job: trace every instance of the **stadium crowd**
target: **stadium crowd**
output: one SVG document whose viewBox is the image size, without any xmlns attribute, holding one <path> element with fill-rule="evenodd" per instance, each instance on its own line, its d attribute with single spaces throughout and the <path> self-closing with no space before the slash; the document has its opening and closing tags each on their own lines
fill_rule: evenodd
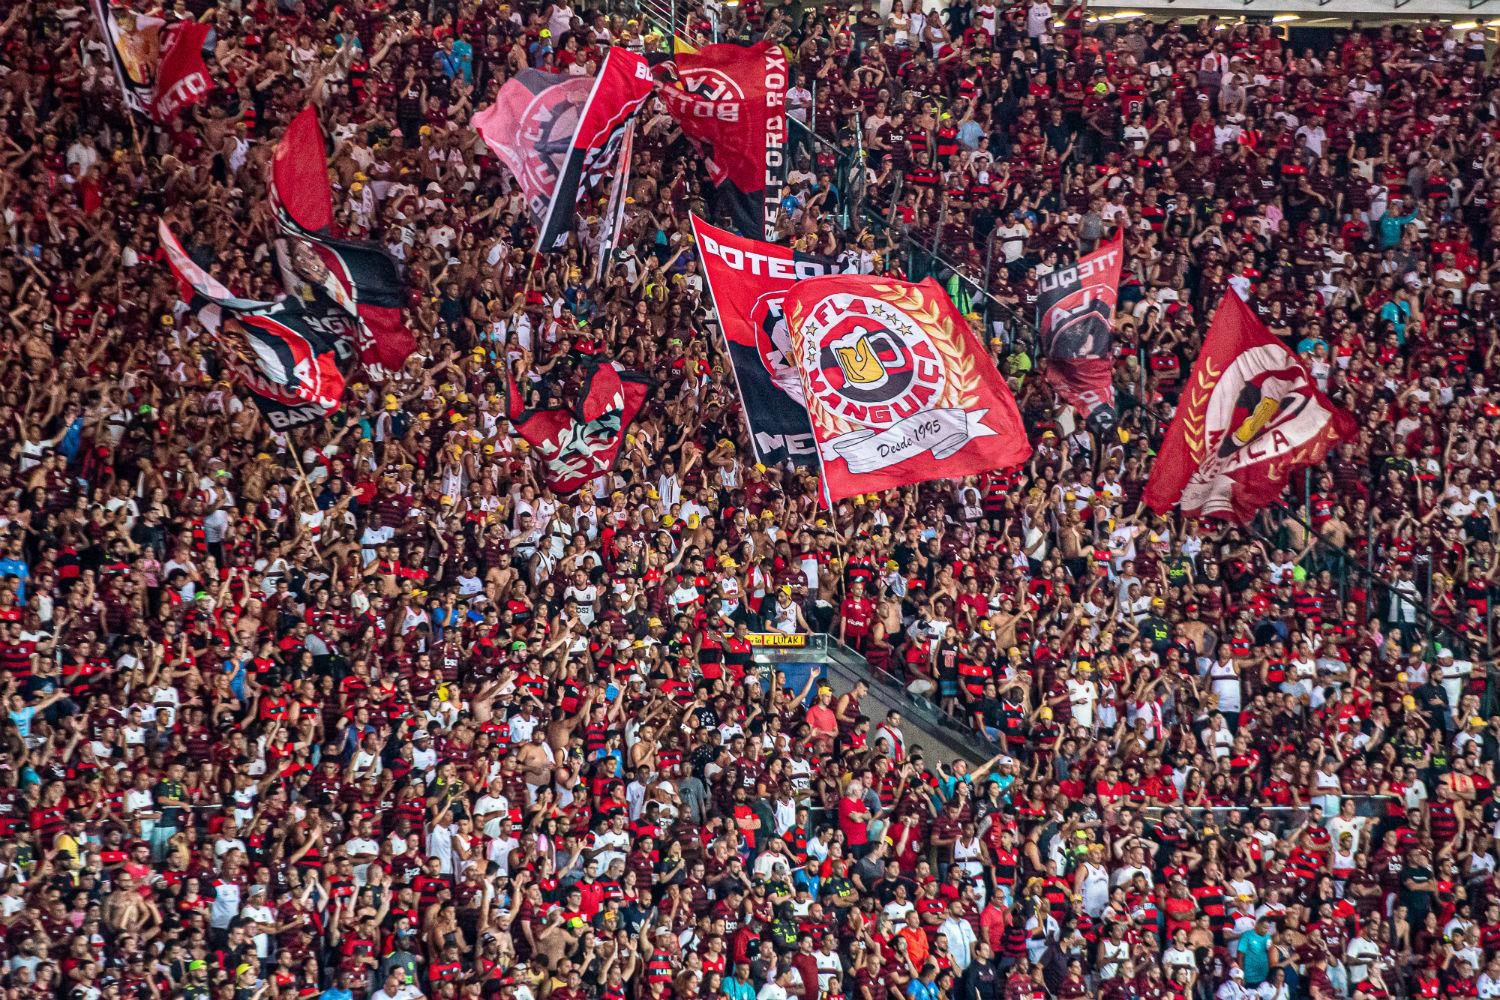
<svg viewBox="0 0 1500 1000">
<path fill-rule="evenodd" d="M 1326 49 L 1298 49 L 1269 23 L 1090 20 L 1083 4 L 815 5 L 725 7 L 720 32 L 782 41 L 797 71 L 788 108 L 825 141 L 800 140 L 782 205 L 785 240 L 875 270 L 907 267 L 901 234 L 912 233 L 1027 316 L 1041 274 L 1122 229 L 1127 262 L 1117 338 L 1122 423 L 1103 438 L 1075 425 L 1036 377 L 1024 324 L 985 331 L 1034 436 L 1028 465 L 819 508 L 809 474 L 755 463 L 686 226 L 689 208 L 707 213 L 700 162 L 652 104 L 638 134 L 624 240 L 600 282 L 582 250 L 535 257 L 522 199 L 466 123 L 522 67 L 589 73 L 607 44 L 659 51 L 670 44 L 631 14 L 533 2 L 176 1 L 163 16 L 211 20 L 213 94 L 162 130 L 122 114 L 106 54 L 84 5 L 10 0 L 0 31 L 3 377 L 0 381 L 0 971 L 6 998 L 326 1000 L 927 1000 L 1500 997 L 1500 903 L 1494 786 L 1500 719 L 1484 714 L 1497 561 L 1500 400 L 1496 325 L 1500 108 L 1484 32 L 1416 22 L 1339 30 Z M 159 217 L 237 294 L 281 295 L 264 176 L 274 138 L 312 92 L 322 101 L 341 225 L 383 242 L 405 265 L 421 352 L 388 381 L 357 384 L 329 424 L 278 434 L 235 386 L 159 258 Z M 1216 301 L 1235 287 L 1361 423 L 1361 433 L 1253 530 L 1155 517 L 1137 505 L 1163 425 Z M 575 496 L 552 495 L 502 414 L 507 371 L 543 399 L 567 399 L 583 355 L 614 357 L 659 379 L 612 475 Z M 974 767 L 930 760 L 892 717 L 864 715 L 865 689 L 791 688 L 756 669 L 747 633 L 829 631 L 978 731 Z M 894 225 L 841 227 L 840 154 L 869 152 L 861 201 Z"/>
</svg>

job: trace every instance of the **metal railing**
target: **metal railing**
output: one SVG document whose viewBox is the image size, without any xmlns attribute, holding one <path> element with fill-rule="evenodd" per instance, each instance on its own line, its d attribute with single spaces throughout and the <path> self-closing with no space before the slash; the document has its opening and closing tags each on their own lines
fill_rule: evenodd
<svg viewBox="0 0 1500 1000">
<path fill-rule="evenodd" d="M 648 22 L 669 39 L 684 32 L 687 21 L 687 9 L 679 10 L 679 0 L 634 0 L 634 5 L 644 21 Z"/>
</svg>

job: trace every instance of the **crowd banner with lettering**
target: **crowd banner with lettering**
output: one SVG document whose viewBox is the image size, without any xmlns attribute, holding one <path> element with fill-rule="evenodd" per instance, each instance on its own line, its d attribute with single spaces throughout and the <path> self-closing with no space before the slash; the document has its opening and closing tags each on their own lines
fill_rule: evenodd
<svg viewBox="0 0 1500 1000">
<path fill-rule="evenodd" d="M 1044 376 L 1055 392 L 1079 413 L 1097 434 L 1112 430 L 1116 422 L 1112 373 L 1113 361 L 1112 338 L 1123 254 L 1122 240 L 1116 238 L 1069 266 L 1059 268 L 1039 278 L 1037 322 L 1041 338 L 1042 354 L 1047 360 Z"/>
<path fill-rule="evenodd" d="M 745 638 L 751 647 L 762 648 L 786 648 L 797 649 L 809 647 L 809 636 L 805 634 L 789 634 L 778 632 L 768 633 L 746 633 Z"/>
<path fill-rule="evenodd" d="M 654 78 L 645 58 L 622 48 L 610 47 L 578 119 L 578 126 L 572 137 L 545 215 L 540 221 L 537 249 L 546 253 L 561 249 L 574 227 L 579 204 L 601 191 L 616 168 L 628 125 L 654 89 Z"/>
<path fill-rule="evenodd" d="M 731 43 L 710 44 L 695 52 L 680 54 L 662 69 L 676 77 L 659 88 L 659 96 L 682 129 L 702 149 L 717 197 L 741 235 L 768 240 L 776 239 L 781 193 L 787 174 L 788 121 L 786 112 L 787 64 L 782 47 L 766 40 L 747 47 Z"/>
<path fill-rule="evenodd" d="M 784 299 L 792 347 L 821 464 L 824 501 L 830 505 L 845 497 L 926 481 L 965 476 L 1021 464 L 1032 454 L 1014 397 L 969 324 L 935 280 L 916 284 L 864 275 L 836 275 L 797 283 Z"/>
<path fill-rule="evenodd" d="M 211 83 L 203 56 L 203 48 L 212 26 L 206 23 L 179 22 L 168 27 L 164 33 L 161 54 L 150 112 L 153 119 L 160 124 L 167 123 L 185 109 L 207 97 L 211 88 Z"/>
<path fill-rule="evenodd" d="M 818 468 L 816 446 L 804 401 L 801 376 L 792 356 L 791 343 L 783 309 L 783 298 L 796 282 L 836 272 L 835 261 L 799 253 L 785 247 L 735 235 L 693 216 L 691 221 L 705 281 L 711 295 L 725 339 L 754 452 L 761 463 L 774 467 L 788 462 L 811 469 Z"/>
<path fill-rule="evenodd" d="M 1280 497 L 1292 472 L 1321 462 L 1335 444 L 1358 434 L 1355 418 L 1323 395 L 1299 358 L 1266 329 L 1236 292 L 1229 290 L 1218 307 L 1152 471 L 1143 501 L 1159 514 L 1177 506 L 1190 517 L 1218 517 L 1243 523 Z"/>
</svg>

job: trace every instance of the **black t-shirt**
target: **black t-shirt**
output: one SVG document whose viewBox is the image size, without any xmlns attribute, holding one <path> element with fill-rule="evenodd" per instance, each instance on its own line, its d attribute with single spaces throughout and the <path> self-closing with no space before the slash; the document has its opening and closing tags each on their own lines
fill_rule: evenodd
<svg viewBox="0 0 1500 1000">
<path fill-rule="evenodd" d="M 1406 887 L 1408 881 L 1430 881 L 1435 877 L 1432 869 L 1424 865 L 1409 865 L 1401 871 L 1400 880 L 1401 887 L 1400 896 L 1402 904 L 1406 906 L 1411 919 L 1414 923 L 1422 920 L 1430 910 L 1434 893 L 1426 890 L 1411 890 Z"/>
</svg>

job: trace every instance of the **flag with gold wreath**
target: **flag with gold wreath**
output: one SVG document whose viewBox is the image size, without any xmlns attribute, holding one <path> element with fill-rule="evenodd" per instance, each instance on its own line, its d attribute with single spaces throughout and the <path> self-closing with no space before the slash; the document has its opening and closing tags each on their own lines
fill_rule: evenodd
<svg viewBox="0 0 1500 1000">
<path fill-rule="evenodd" d="M 934 280 L 916 284 L 866 275 L 838 275 L 816 278 L 792 286 L 784 301 L 794 360 L 802 381 L 805 401 L 821 463 L 824 500 L 830 505 L 846 497 L 925 481 L 966 476 L 1020 464 L 1032 453 L 1012 394 L 973 329 Z"/>
</svg>

